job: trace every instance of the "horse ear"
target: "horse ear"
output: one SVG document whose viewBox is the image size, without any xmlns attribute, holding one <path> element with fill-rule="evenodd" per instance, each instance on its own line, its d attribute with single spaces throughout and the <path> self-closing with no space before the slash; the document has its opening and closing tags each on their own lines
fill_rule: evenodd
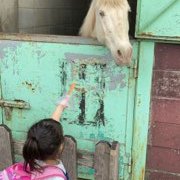
<svg viewBox="0 0 180 180">
<path fill-rule="evenodd" d="M 95 25 L 96 18 L 95 17 L 95 5 L 93 0 L 92 2 L 89 9 L 87 14 L 84 20 L 83 24 L 80 29 L 79 34 L 82 36 L 88 37 L 92 37 L 92 35 Z"/>
</svg>

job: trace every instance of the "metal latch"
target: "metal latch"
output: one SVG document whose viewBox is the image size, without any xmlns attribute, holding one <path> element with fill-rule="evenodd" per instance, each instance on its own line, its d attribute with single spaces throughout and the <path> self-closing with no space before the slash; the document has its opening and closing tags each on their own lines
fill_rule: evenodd
<svg viewBox="0 0 180 180">
<path fill-rule="evenodd" d="M 9 107 L 23 109 L 30 109 L 30 104 L 22 100 L 13 100 L 15 101 L 4 100 L 0 99 L 0 106 L 3 107 Z"/>
<path fill-rule="evenodd" d="M 6 120 L 11 120 L 13 108 L 24 109 L 30 109 L 30 104 L 22 100 L 16 100 L 12 101 L 0 99 L 0 106 L 4 108 L 5 116 Z"/>
</svg>

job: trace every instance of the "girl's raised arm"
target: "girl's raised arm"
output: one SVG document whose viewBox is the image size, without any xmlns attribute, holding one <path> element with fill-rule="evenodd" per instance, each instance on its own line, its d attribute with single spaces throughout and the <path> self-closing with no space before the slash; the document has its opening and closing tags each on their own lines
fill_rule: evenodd
<svg viewBox="0 0 180 180">
<path fill-rule="evenodd" d="M 61 100 L 58 104 L 56 108 L 51 117 L 53 119 L 57 121 L 60 121 L 61 116 L 63 111 L 68 105 L 69 100 L 72 93 L 75 87 L 75 83 L 72 83 L 68 92 L 64 99 Z"/>
<path fill-rule="evenodd" d="M 51 118 L 57 121 L 60 121 L 61 116 L 63 111 L 68 105 L 69 100 L 70 96 L 69 95 L 65 95 L 67 96 L 57 105 L 55 110 L 52 115 Z"/>
</svg>

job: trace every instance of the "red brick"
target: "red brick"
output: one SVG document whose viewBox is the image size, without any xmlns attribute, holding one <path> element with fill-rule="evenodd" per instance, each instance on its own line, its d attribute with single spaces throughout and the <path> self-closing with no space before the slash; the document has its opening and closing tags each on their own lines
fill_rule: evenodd
<svg viewBox="0 0 180 180">
<path fill-rule="evenodd" d="M 160 44 L 156 44 L 155 51 L 155 69 L 168 70 L 180 70 L 180 45 L 172 44 L 166 44 L 158 43 Z"/>
<path fill-rule="evenodd" d="M 154 122 L 151 127 L 151 145 L 154 146 L 158 146 L 167 148 L 178 149 L 180 150 L 180 125 L 164 123 Z"/>
<path fill-rule="evenodd" d="M 153 77 L 153 81 L 152 94 L 154 96 L 164 97 L 173 98 L 180 98 L 180 70 L 179 72 L 167 71 L 154 71 Z"/>
<path fill-rule="evenodd" d="M 180 176 L 168 174 L 168 171 L 166 175 L 166 173 L 154 172 L 147 172 L 147 174 L 148 174 L 146 179 L 151 180 L 180 180 Z"/>
<path fill-rule="evenodd" d="M 152 98 L 151 109 L 151 121 L 154 122 L 162 122 L 178 124 L 180 125 L 180 99 L 162 99 Z"/>
<path fill-rule="evenodd" d="M 159 147 L 148 146 L 147 159 L 147 168 L 150 169 L 154 169 L 159 170 L 166 171 L 174 173 L 179 173 L 180 171 L 180 151 L 167 148 L 163 148 Z"/>
</svg>

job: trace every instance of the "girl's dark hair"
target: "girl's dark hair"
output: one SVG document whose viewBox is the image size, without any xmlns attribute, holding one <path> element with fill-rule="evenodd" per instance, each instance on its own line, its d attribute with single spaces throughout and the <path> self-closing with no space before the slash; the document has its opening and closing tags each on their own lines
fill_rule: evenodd
<svg viewBox="0 0 180 180">
<path fill-rule="evenodd" d="M 41 167 L 37 164 L 36 160 L 41 160 L 43 161 L 48 159 L 49 158 L 56 158 L 57 154 L 58 154 L 60 145 L 62 144 L 64 140 L 63 131 L 62 127 L 60 123 L 52 119 L 44 119 L 34 124 L 29 130 L 27 135 L 27 139 L 25 143 L 23 148 L 24 166 L 26 172 L 37 170 L 41 170 Z"/>
</svg>

